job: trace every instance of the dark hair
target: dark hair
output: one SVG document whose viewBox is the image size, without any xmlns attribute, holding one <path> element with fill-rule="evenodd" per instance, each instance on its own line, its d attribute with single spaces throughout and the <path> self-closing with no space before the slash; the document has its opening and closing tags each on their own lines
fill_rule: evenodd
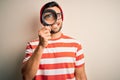
<svg viewBox="0 0 120 80">
<path fill-rule="evenodd" d="M 51 2 L 49 2 L 42 6 L 42 7 L 40 11 L 40 21 L 42 24 L 42 17 L 41 17 L 44 11 L 45 10 L 50 7 L 55 7 L 55 6 L 59 8 L 62 14 L 61 13 L 62 17 L 62 21 L 63 19 L 63 12 L 61 8 L 57 2 L 53 1 Z"/>
</svg>

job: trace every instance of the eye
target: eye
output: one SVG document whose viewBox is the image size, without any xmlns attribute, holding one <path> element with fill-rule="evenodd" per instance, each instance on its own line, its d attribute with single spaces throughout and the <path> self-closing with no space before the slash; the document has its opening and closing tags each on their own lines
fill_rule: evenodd
<svg viewBox="0 0 120 80">
<path fill-rule="evenodd" d="M 57 18 L 60 19 L 61 17 L 61 13 L 57 13 Z"/>
<path fill-rule="evenodd" d="M 47 14 L 44 16 L 44 20 L 45 19 L 53 18 L 53 15 L 51 14 Z"/>
<path fill-rule="evenodd" d="M 62 13 L 57 13 L 58 18 L 61 14 Z"/>
</svg>

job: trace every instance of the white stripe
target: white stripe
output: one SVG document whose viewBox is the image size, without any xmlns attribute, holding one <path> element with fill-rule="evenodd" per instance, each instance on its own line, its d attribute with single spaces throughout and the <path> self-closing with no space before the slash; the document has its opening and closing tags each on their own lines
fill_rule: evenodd
<svg viewBox="0 0 120 80">
<path fill-rule="evenodd" d="M 30 57 L 31 56 L 27 57 L 22 61 L 25 62 L 26 62 Z"/>
<path fill-rule="evenodd" d="M 83 65 L 81 64 L 85 63 L 84 57 L 83 59 L 76 61 L 76 66 Z"/>
<path fill-rule="evenodd" d="M 57 47 L 53 48 L 45 48 L 43 53 L 50 53 L 63 52 L 76 52 L 77 48 L 75 47 Z M 35 49 L 26 49 L 25 53 L 33 53 Z"/>
<path fill-rule="evenodd" d="M 70 74 L 74 73 L 74 68 L 66 68 L 62 69 L 58 69 L 46 70 L 38 70 L 36 75 L 55 75 L 66 74 Z"/>
<path fill-rule="evenodd" d="M 31 45 L 38 45 L 39 41 L 34 41 L 36 42 L 30 42 Z"/>
<path fill-rule="evenodd" d="M 76 80 L 75 77 L 71 79 L 65 79 L 68 80 Z"/>
<path fill-rule="evenodd" d="M 44 51 L 44 53 L 48 53 L 61 52 L 76 52 L 77 48 L 75 47 L 56 47 L 54 48 L 46 48 Z"/>
<path fill-rule="evenodd" d="M 76 54 L 76 56 L 78 56 L 84 53 L 84 50 L 82 49 L 83 50 L 79 50 Z"/>
<path fill-rule="evenodd" d="M 50 64 L 63 63 L 74 63 L 75 62 L 75 58 L 71 57 L 62 57 L 60 58 L 55 58 L 43 59 L 40 60 L 40 64 Z"/>
<path fill-rule="evenodd" d="M 50 45 L 52 43 L 57 43 L 61 42 L 68 43 L 79 43 L 77 40 L 73 39 L 65 39 L 61 38 L 61 39 L 53 41 L 51 40 L 49 41 Z"/>
<path fill-rule="evenodd" d="M 26 49 L 25 53 L 33 53 L 35 49 Z"/>
<path fill-rule="evenodd" d="M 49 44 L 56 43 L 60 43 L 58 42 L 62 43 L 60 42 L 69 43 L 79 43 L 80 45 L 80 42 L 74 39 L 64 39 L 62 38 L 58 40 L 52 40 L 54 41 L 50 40 L 48 42 Z M 30 42 L 31 45 L 38 45 L 39 41 L 34 41 L 36 42 Z"/>
</svg>

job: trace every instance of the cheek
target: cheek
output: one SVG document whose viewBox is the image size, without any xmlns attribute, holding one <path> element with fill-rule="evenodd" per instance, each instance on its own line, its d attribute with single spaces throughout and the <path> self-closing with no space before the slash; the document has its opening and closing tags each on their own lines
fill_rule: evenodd
<svg viewBox="0 0 120 80">
<path fill-rule="evenodd" d="M 61 18 L 60 20 L 58 20 L 61 24 L 63 22 Z"/>
<path fill-rule="evenodd" d="M 60 27 L 62 24 L 62 19 L 57 22 L 59 25 Z"/>
</svg>

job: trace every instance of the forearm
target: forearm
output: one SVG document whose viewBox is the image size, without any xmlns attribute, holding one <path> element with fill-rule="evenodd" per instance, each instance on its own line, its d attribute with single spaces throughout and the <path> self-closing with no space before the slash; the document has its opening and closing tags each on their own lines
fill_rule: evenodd
<svg viewBox="0 0 120 80">
<path fill-rule="evenodd" d="M 23 65 L 22 69 L 23 79 L 26 80 L 32 80 L 34 77 L 38 69 L 40 61 L 43 51 L 44 48 L 40 46 L 38 46 L 29 60 L 24 64 Z"/>
<path fill-rule="evenodd" d="M 87 78 L 85 74 L 83 75 L 78 75 L 76 76 L 76 80 L 87 80 Z"/>
<path fill-rule="evenodd" d="M 75 72 L 76 80 L 87 80 L 87 78 L 84 65 L 82 67 L 78 68 L 75 69 Z"/>
</svg>

